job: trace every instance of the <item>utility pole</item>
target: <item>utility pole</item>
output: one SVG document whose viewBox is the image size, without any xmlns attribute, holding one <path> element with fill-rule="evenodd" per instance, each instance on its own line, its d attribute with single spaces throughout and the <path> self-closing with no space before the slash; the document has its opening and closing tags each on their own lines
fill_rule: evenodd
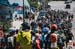
<svg viewBox="0 0 75 49">
<path fill-rule="evenodd" d="M 24 17 L 25 19 L 24 15 L 25 17 L 24 13 L 25 9 L 24 8 L 24 0 L 23 1 L 23 24 L 25 21 Z"/>
</svg>

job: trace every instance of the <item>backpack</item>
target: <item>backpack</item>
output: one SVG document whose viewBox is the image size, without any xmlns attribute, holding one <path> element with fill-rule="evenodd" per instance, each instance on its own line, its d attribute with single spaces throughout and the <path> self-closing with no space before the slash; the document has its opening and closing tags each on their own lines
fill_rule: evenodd
<svg viewBox="0 0 75 49">
<path fill-rule="evenodd" d="M 31 31 L 26 31 L 28 32 L 22 31 L 18 33 L 18 38 L 17 36 L 18 40 L 19 44 L 20 42 L 20 48 L 23 49 L 30 49 L 32 47 L 31 44 Z"/>
<path fill-rule="evenodd" d="M 59 36 L 57 44 L 59 45 L 57 46 L 64 46 L 64 44 L 63 39 Z"/>
<path fill-rule="evenodd" d="M 21 38 L 27 42 L 24 43 L 28 42 L 28 39 L 25 37 L 23 37 L 23 32 L 19 32 L 21 33 Z"/>
<path fill-rule="evenodd" d="M 24 44 L 30 45 L 31 41 L 31 35 L 30 31 L 28 32 L 21 31 L 18 33 L 17 42 L 20 42 Z"/>
<path fill-rule="evenodd" d="M 58 35 L 56 33 L 52 33 L 50 36 L 51 40 L 52 43 L 53 41 L 53 43 L 57 41 L 58 39 Z"/>
<path fill-rule="evenodd" d="M 43 37 L 41 38 L 42 42 L 46 42 L 47 40 L 47 34 L 41 36 Z"/>
</svg>

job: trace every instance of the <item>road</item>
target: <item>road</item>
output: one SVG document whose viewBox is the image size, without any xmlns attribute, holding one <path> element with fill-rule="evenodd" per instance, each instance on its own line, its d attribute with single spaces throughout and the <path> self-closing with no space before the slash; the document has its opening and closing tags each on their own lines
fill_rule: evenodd
<svg viewBox="0 0 75 49">
<path fill-rule="evenodd" d="M 57 10 L 57 9 L 60 9 L 60 10 L 66 10 L 72 13 L 75 15 L 74 13 L 75 13 L 75 6 L 74 6 L 75 5 L 75 2 L 73 2 L 71 3 L 71 9 L 65 9 L 66 4 L 65 5 L 63 1 L 51 1 L 51 2 L 49 2 L 49 5 L 51 5 L 51 8 Z M 20 21 L 19 20 L 15 21 L 12 22 L 12 27 L 20 28 L 21 24 L 24 22 Z M 74 36 L 75 36 L 74 32 L 75 32 L 75 16 L 74 16 L 73 22 L 72 23 L 73 23 L 73 29 L 72 29 L 72 32 L 73 32 Z M 37 19 L 37 16 L 35 17 L 35 21 Z M 38 15 L 38 14 L 37 14 Z"/>
<path fill-rule="evenodd" d="M 51 8 L 57 10 L 58 9 L 63 10 L 67 10 L 69 12 L 74 14 L 74 18 L 72 22 L 73 24 L 72 33 L 73 31 L 74 38 L 74 42 L 75 40 L 75 33 L 74 35 L 75 29 L 75 5 L 74 7 L 75 3 L 75 2 L 73 2 L 69 5 L 71 5 L 71 9 L 65 9 L 66 3 L 65 5 L 63 1 L 52 1 L 48 3 L 50 4 L 48 5 L 51 5 Z M 12 26 L 17 28 L 21 28 L 20 27 L 22 23 L 22 21 L 20 21 L 16 20 L 18 21 L 13 21 L 12 23 L 13 25 Z M 34 19 L 37 19 L 37 15 L 36 18 Z M 73 48 L 74 49 L 75 49 L 75 47 Z"/>
<path fill-rule="evenodd" d="M 15 20 L 15 18 L 13 18 L 13 22 L 11 23 L 12 25 L 13 26 L 9 29 L 20 29 L 21 25 L 23 22 L 22 20 Z M 39 12 L 37 12 L 37 14 L 35 16 L 35 21 L 36 21 L 39 14 Z M 29 22 L 28 18 L 27 20 L 24 21 Z M 13 15 L 13 17 L 14 17 L 14 16 Z"/>
<path fill-rule="evenodd" d="M 71 9 L 65 9 L 66 4 L 64 4 L 64 1 L 52 1 L 48 3 L 50 4 L 48 5 L 51 5 L 51 8 L 55 10 L 59 9 L 62 10 L 67 11 L 74 14 L 74 18 L 72 22 L 73 23 L 73 27 L 72 31 L 75 36 L 74 31 L 75 33 L 75 8 L 74 4 L 75 6 L 75 1 L 70 4 L 71 5 Z"/>
<path fill-rule="evenodd" d="M 16 20 L 15 22 L 15 20 L 11 23 L 12 25 L 13 26 L 9 29 L 14 29 L 12 30 L 16 29 L 20 29 L 21 25 L 23 22 L 22 20 Z"/>
<path fill-rule="evenodd" d="M 75 40 L 75 8 L 74 4 L 75 6 L 75 2 L 74 0 L 71 4 L 70 2 L 71 8 L 72 9 L 65 9 L 66 4 L 64 4 L 64 1 L 52 1 L 47 4 L 51 5 L 51 8 L 55 10 L 59 9 L 62 10 L 67 11 L 74 14 L 74 18 L 72 22 L 73 25 L 72 30 L 74 37 L 74 42 Z M 75 49 L 75 47 L 73 48 L 74 49 Z"/>
</svg>

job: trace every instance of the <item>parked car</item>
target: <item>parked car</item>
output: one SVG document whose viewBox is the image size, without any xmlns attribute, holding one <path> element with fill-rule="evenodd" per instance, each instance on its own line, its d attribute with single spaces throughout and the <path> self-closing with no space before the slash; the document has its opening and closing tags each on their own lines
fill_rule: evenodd
<svg viewBox="0 0 75 49">
<path fill-rule="evenodd" d="M 70 4 L 66 4 L 65 10 L 66 9 L 70 9 L 71 7 L 71 5 Z"/>
<path fill-rule="evenodd" d="M 43 10 L 39 12 L 39 14 L 38 18 L 43 17 L 47 15 L 47 11 L 46 11 Z"/>
</svg>

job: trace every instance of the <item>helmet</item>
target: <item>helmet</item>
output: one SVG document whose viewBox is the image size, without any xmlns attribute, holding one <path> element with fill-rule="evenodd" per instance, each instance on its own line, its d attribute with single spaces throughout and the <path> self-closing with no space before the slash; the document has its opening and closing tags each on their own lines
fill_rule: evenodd
<svg viewBox="0 0 75 49">
<path fill-rule="evenodd" d="M 57 30 L 57 25 L 56 24 L 52 24 L 51 29 L 56 30 Z"/>
<path fill-rule="evenodd" d="M 44 27 L 42 31 L 44 33 L 48 33 L 49 29 L 48 27 Z"/>
</svg>

